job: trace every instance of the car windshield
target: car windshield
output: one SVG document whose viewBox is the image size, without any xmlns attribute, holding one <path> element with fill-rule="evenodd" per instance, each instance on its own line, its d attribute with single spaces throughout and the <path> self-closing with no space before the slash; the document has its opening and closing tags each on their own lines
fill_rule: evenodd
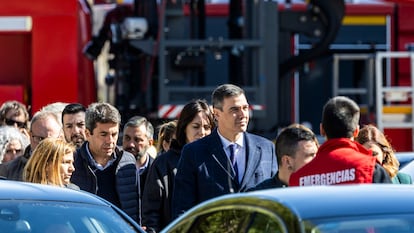
<svg viewBox="0 0 414 233">
<path fill-rule="evenodd" d="M 33 201 L 9 200 L 0 202 L 0 232 L 18 233 L 57 233 L 73 233 L 78 232 L 101 233 L 136 232 L 133 227 L 111 208 L 106 206 L 101 206 L 76 203 L 44 201 Z"/>
<path fill-rule="evenodd" d="M 411 215 L 399 215 L 377 216 L 360 216 L 349 218 L 335 218 L 319 220 L 305 221 L 305 228 L 307 233 L 410 233 L 414 232 L 414 215 L 410 214 Z"/>
</svg>

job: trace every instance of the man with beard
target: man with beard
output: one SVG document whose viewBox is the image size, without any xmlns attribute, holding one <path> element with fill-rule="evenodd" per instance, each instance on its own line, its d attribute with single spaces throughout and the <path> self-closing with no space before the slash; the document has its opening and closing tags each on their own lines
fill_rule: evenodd
<svg viewBox="0 0 414 233">
<path fill-rule="evenodd" d="M 153 145 L 154 140 L 153 139 L 154 129 L 152 125 L 145 117 L 139 116 L 134 116 L 128 120 L 124 127 L 122 145 L 124 150 L 129 152 L 133 154 L 137 160 L 136 165 L 139 173 L 140 179 L 140 192 L 142 195 L 144 187 L 149 168 L 153 161 L 153 159 L 150 155 L 150 149 Z"/>
<path fill-rule="evenodd" d="M 62 120 L 64 136 L 67 142 L 73 143 L 77 148 L 81 147 L 85 140 L 85 116 L 86 108 L 82 105 L 78 103 L 72 103 L 65 106 L 62 113 Z"/>
</svg>

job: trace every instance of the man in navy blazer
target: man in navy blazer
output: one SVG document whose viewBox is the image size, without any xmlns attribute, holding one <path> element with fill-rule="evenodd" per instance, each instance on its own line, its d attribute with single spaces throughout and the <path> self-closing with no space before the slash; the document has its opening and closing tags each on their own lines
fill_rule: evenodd
<svg viewBox="0 0 414 233">
<path fill-rule="evenodd" d="M 217 127 L 210 135 L 184 146 L 178 165 L 174 188 L 172 198 L 172 204 L 173 218 L 177 217 L 193 206 L 206 200 L 222 195 L 235 192 L 243 192 L 252 187 L 276 174 L 277 170 L 277 164 L 274 145 L 270 140 L 246 132 L 249 120 L 249 106 L 244 91 L 240 87 L 230 84 L 225 84 L 216 88 L 212 95 L 212 100 L 214 115 L 217 122 Z"/>
</svg>

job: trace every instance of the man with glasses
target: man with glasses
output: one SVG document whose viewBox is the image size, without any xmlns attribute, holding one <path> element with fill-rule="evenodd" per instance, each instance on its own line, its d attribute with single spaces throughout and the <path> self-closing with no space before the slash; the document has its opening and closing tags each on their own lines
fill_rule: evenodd
<svg viewBox="0 0 414 233">
<path fill-rule="evenodd" d="M 30 145 L 26 147 L 25 151 L 23 155 L 12 160 L 6 163 L 0 165 L 0 175 L 8 179 L 13 180 L 22 181 L 22 175 L 23 169 L 31 155 L 33 151 L 42 140 L 48 137 L 59 138 L 57 137 L 62 137 L 61 125 L 55 113 L 48 111 L 38 111 L 33 117 L 31 121 L 30 132 Z"/>
</svg>

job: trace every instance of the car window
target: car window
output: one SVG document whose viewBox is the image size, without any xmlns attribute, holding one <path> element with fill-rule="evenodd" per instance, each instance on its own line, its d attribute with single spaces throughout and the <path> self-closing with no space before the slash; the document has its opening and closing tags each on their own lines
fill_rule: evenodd
<svg viewBox="0 0 414 233">
<path fill-rule="evenodd" d="M 108 206 L 102 206 L 65 202 L 58 202 L 8 201 L 6 202 L 0 202 L 0 232 L 7 232 L 11 233 L 15 232 L 24 233 L 54 233 L 58 232 L 63 233 L 73 233 L 77 232 L 98 233 L 137 232 L 131 225 L 115 211 Z M 1 230 L 8 229 L 5 231 Z"/>
<path fill-rule="evenodd" d="M 382 233 L 410 233 L 414 232 L 414 215 L 380 215 L 378 216 L 366 216 L 335 218 L 325 219 L 321 219 L 310 221 L 305 222 L 306 227 L 308 233 L 365 233 L 369 232 Z"/>
<path fill-rule="evenodd" d="M 280 220 L 275 217 L 275 215 L 269 215 L 250 209 L 228 209 L 226 210 L 220 210 L 199 216 L 194 222 L 185 224 L 178 229 L 175 229 L 174 232 L 210 233 L 236 233 L 240 232 L 253 233 L 282 233 L 286 232 L 284 226 L 280 224 Z"/>
</svg>

